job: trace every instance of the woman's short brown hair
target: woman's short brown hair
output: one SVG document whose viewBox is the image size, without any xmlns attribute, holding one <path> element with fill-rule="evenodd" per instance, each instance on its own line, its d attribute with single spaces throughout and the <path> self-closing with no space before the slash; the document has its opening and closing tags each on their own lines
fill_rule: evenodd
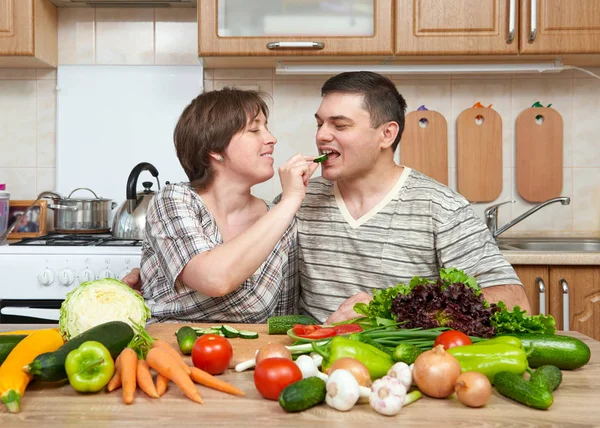
<svg viewBox="0 0 600 428">
<path fill-rule="evenodd" d="M 206 188 L 213 181 L 215 172 L 210 161 L 210 153 L 224 153 L 234 135 L 243 130 L 249 121 L 253 119 L 261 112 L 268 118 L 268 107 L 264 99 L 265 94 L 251 90 L 243 90 L 226 87 L 220 90 L 205 92 L 194 99 L 184 110 L 179 119 L 174 131 L 174 140 L 177 156 L 192 186 L 198 189 Z"/>
</svg>

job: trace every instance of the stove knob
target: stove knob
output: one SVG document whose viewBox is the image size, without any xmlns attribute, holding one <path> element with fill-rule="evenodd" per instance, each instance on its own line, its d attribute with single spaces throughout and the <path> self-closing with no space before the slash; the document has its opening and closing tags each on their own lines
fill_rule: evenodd
<svg viewBox="0 0 600 428">
<path fill-rule="evenodd" d="M 46 268 L 45 270 L 41 272 L 38 276 L 38 280 L 40 284 L 47 286 L 48 286 L 53 283 L 54 279 L 54 274 L 51 269 Z"/>
<path fill-rule="evenodd" d="M 74 282 L 75 278 L 75 273 L 73 270 L 69 269 L 63 269 L 63 270 L 59 272 L 58 280 L 61 285 L 67 286 L 71 285 Z"/>
<path fill-rule="evenodd" d="M 80 282 L 81 283 L 94 280 L 95 276 L 92 270 L 86 268 L 80 272 L 79 273 L 78 277 Z"/>
<path fill-rule="evenodd" d="M 115 278 L 115 274 L 110 270 L 108 269 L 104 269 L 98 273 L 98 279 L 111 278 Z"/>
</svg>

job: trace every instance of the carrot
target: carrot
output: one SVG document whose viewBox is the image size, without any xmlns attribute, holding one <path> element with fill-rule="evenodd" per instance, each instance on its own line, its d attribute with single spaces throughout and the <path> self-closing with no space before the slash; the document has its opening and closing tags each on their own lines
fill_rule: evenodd
<svg viewBox="0 0 600 428">
<path fill-rule="evenodd" d="M 168 386 L 169 379 L 159 373 L 157 374 L 156 383 L 156 390 L 159 396 L 163 396 L 166 391 Z"/>
<path fill-rule="evenodd" d="M 115 371 L 113 376 L 107 385 L 107 392 L 111 392 L 121 387 L 122 383 L 121 378 L 120 359 L 120 355 L 116 358 L 115 363 Z"/>
<path fill-rule="evenodd" d="M 159 347 L 163 349 L 170 354 L 175 361 L 176 361 L 189 376 L 191 373 L 189 366 L 185 362 L 180 354 L 170 345 L 166 342 L 158 339 L 153 341 L 152 347 Z"/>
<path fill-rule="evenodd" d="M 152 347 L 147 355 L 146 360 L 151 368 L 175 383 L 188 398 L 198 403 L 203 404 L 203 401 L 195 385 L 190 377 L 164 348 L 160 347 Z"/>
<path fill-rule="evenodd" d="M 202 370 L 195 367 L 191 367 L 191 379 L 195 382 L 204 386 L 218 390 L 227 393 L 239 396 L 244 396 L 245 394 L 243 391 L 232 385 Z"/>
<path fill-rule="evenodd" d="M 152 377 L 148 363 L 144 360 L 138 360 L 136 377 L 137 379 L 137 384 L 143 392 L 145 392 L 149 397 L 154 398 L 160 398 L 157 392 L 153 382 Z"/>
<path fill-rule="evenodd" d="M 120 353 L 121 365 L 121 376 L 123 392 L 123 401 L 127 404 L 133 404 L 137 381 L 136 377 L 137 373 L 138 357 L 134 350 L 130 348 L 126 348 Z"/>
</svg>

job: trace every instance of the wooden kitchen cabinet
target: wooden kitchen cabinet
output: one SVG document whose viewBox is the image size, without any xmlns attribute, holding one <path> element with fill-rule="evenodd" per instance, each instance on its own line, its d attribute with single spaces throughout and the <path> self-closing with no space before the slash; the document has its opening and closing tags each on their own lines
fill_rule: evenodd
<svg viewBox="0 0 600 428">
<path fill-rule="evenodd" d="M 547 266 L 521 265 L 523 266 L 513 266 L 519 278 L 524 285 L 526 294 L 531 307 L 532 313 L 537 315 L 541 313 L 548 314 L 548 299 L 547 301 L 548 292 L 547 287 L 549 275 Z"/>
<path fill-rule="evenodd" d="M 23 68 L 32 67 L 41 68 L 56 67 L 58 62 L 57 35 L 57 16 L 56 7 L 47 0 L 0 0 L 0 67 L 18 67 Z"/>
<path fill-rule="evenodd" d="M 524 54 L 600 54 L 600 0 L 521 0 L 521 18 L 520 25 L 521 31 L 520 52 Z M 532 15 L 532 10 L 536 12 Z"/>
<path fill-rule="evenodd" d="M 262 0 L 258 2 L 249 2 L 245 0 L 198 0 L 198 18 L 199 56 L 204 58 L 206 66 L 235 66 L 235 58 L 245 57 L 246 64 L 251 60 L 252 66 L 274 64 L 276 59 L 305 57 L 354 59 L 368 57 L 383 59 L 393 54 L 393 0 L 356 0 L 352 2 L 335 0 L 326 2 L 318 0 Z M 297 47 L 290 47 L 290 43 L 302 43 Z"/>
<path fill-rule="evenodd" d="M 538 314 L 541 307 L 546 307 L 546 314 L 551 314 L 556 320 L 557 330 L 570 330 L 579 332 L 600 341 L 600 266 L 538 266 L 522 265 L 514 267 L 517 274 L 523 283 L 534 314 Z"/>
<path fill-rule="evenodd" d="M 396 0 L 396 55 L 479 55 L 518 54 L 518 8 L 515 3 L 511 11 L 511 0 Z"/>
</svg>

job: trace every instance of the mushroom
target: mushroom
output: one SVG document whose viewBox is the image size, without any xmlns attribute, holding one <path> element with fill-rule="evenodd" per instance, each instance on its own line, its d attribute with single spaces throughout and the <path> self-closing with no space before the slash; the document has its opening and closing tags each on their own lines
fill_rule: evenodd
<svg viewBox="0 0 600 428">
<path fill-rule="evenodd" d="M 324 381 L 328 381 L 328 377 L 326 374 L 319 372 L 317 365 L 314 360 L 310 356 L 306 355 L 301 355 L 296 359 L 296 364 L 301 370 L 303 379 L 314 376 L 318 377 Z"/>
<path fill-rule="evenodd" d="M 371 394 L 369 398 L 369 402 L 372 408 L 379 413 L 384 415 L 391 416 L 395 415 L 402 409 L 407 392 L 406 388 L 399 379 L 389 376 L 384 376 L 384 377 L 375 381 L 372 386 L 371 390 Z"/>
<path fill-rule="evenodd" d="M 342 369 L 338 369 L 331 374 L 326 384 L 326 388 L 327 394 L 325 400 L 328 405 L 336 410 L 345 411 L 350 410 L 357 402 L 361 396 L 369 396 L 370 392 L 369 388 L 363 387 L 360 386 L 355 378 L 348 370 Z"/>
<path fill-rule="evenodd" d="M 387 375 L 394 378 L 398 379 L 407 390 L 411 387 L 412 383 L 412 372 L 410 367 L 406 363 L 402 362 L 398 362 L 393 365 L 388 372 Z"/>
</svg>

